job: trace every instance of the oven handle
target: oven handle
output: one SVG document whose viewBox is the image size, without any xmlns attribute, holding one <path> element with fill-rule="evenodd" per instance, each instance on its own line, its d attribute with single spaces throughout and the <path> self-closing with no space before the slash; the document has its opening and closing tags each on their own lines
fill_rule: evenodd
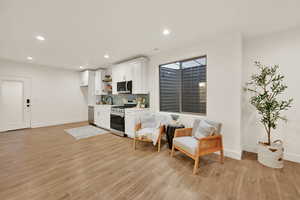
<svg viewBox="0 0 300 200">
<path fill-rule="evenodd" d="M 118 117 L 125 118 L 124 114 L 111 114 L 111 117 L 115 117 L 113 116 Z"/>
</svg>

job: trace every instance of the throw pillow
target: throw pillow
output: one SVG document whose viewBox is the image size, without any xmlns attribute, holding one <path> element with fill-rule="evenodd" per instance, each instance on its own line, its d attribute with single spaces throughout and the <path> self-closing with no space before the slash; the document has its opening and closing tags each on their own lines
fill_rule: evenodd
<svg viewBox="0 0 300 200">
<path fill-rule="evenodd" d="M 204 137 L 210 136 L 214 134 L 216 130 L 215 127 L 212 126 L 206 122 L 204 121 L 206 120 L 201 120 L 199 124 L 198 128 L 195 133 L 194 137 L 198 138 L 199 139 L 203 138 Z"/>
</svg>

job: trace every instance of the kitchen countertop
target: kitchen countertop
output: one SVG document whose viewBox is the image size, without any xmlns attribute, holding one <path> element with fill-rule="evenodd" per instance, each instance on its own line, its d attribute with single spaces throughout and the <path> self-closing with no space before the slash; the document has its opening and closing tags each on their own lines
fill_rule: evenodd
<svg viewBox="0 0 300 200">
<path fill-rule="evenodd" d="M 126 111 L 143 111 L 151 109 L 149 108 L 140 108 L 134 107 L 132 108 L 125 108 Z"/>
<path fill-rule="evenodd" d="M 140 108 L 135 107 L 131 108 L 125 108 L 125 110 L 130 111 L 143 111 L 151 109 L 149 108 Z M 96 104 L 94 105 L 90 105 L 88 106 L 92 106 L 96 108 L 97 107 L 109 107 L 118 106 L 120 105 L 116 105 L 102 104 Z"/>
<path fill-rule="evenodd" d="M 91 106 L 98 107 L 111 107 L 116 105 L 103 104 L 96 104 Z"/>
</svg>

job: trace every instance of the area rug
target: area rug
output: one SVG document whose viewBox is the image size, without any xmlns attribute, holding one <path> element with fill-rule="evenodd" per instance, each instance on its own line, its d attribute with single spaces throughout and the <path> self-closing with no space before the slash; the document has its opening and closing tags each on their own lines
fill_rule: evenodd
<svg viewBox="0 0 300 200">
<path fill-rule="evenodd" d="M 66 132 L 71 135 L 77 140 L 85 138 L 89 138 L 90 137 L 104 134 L 109 133 L 108 131 L 103 129 L 92 126 L 83 126 L 81 127 L 69 129 L 63 130 Z"/>
</svg>

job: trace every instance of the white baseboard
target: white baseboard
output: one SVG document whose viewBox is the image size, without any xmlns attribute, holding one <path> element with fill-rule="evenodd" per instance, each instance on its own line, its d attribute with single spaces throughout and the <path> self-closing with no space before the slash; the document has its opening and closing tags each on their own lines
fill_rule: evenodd
<svg viewBox="0 0 300 200">
<path fill-rule="evenodd" d="M 242 160 L 241 159 L 242 152 L 240 151 L 236 151 L 225 149 L 224 150 L 224 156 L 234 159 L 238 160 Z M 216 154 L 220 154 L 219 152 L 215 152 Z"/>
<path fill-rule="evenodd" d="M 228 157 L 238 160 L 241 160 L 242 155 L 242 151 L 228 150 L 230 149 L 224 149 L 224 154 L 227 158 Z"/>
<path fill-rule="evenodd" d="M 242 148 L 243 150 L 248 152 L 257 153 L 257 146 L 255 145 L 243 145 Z"/>
<path fill-rule="evenodd" d="M 62 121 L 48 122 L 31 122 L 31 127 L 29 128 L 39 128 L 43 127 L 54 126 L 66 124 L 73 123 L 84 122 L 88 120 L 86 119 L 76 119 L 74 120 L 66 120 Z M 0 133 L 5 132 L 8 130 L 1 129 L 0 127 Z"/>
<path fill-rule="evenodd" d="M 289 153 L 285 153 L 284 155 L 284 159 L 290 161 L 300 163 L 300 155 L 299 154 Z"/>
<path fill-rule="evenodd" d="M 300 155 L 298 154 L 291 153 L 287 152 L 284 152 L 284 160 L 286 160 L 294 162 L 300 163 Z M 248 152 L 257 153 L 257 146 L 255 145 L 243 145 L 243 150 Z"/>
<path fill-rule="evenodd" d="M 62 121 L 50 122 L 32 122 L 31 124 L 31 128 L 37 128 L 44 127 L 53 126 L 66 124 L 71 123 L 75 123 L 87 121 L 87 120 L 82 119 L 80 120 L 76 119 L 78 120 L 66 120 Z"/>
</svg>

